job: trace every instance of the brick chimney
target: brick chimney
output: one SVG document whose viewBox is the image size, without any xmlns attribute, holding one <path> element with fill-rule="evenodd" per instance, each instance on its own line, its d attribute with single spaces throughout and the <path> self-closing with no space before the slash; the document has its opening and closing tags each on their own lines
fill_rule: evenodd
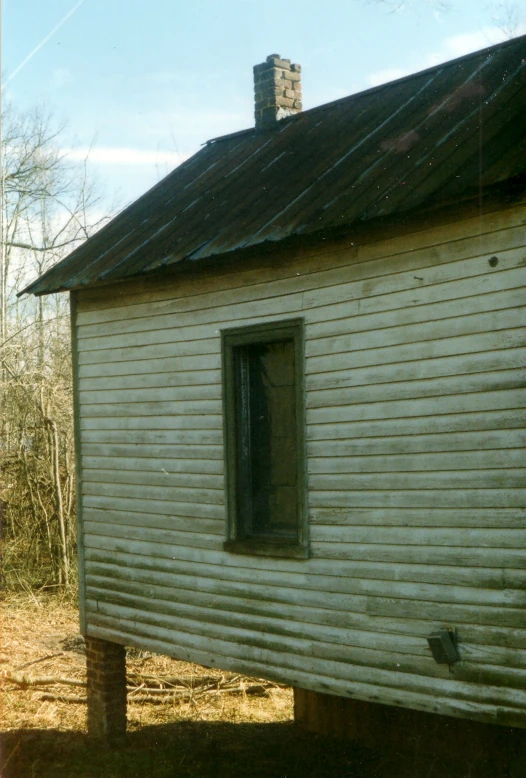
<svg viewBox="0 0 526 778">
<path fill-rule="evenodd" d="M 255 125 L 257 129 L 272 127 L 280 119 L 299 113 L 302 109 L 300 76 L 301 66 L 297 64 L 291 64 L 290 59 L 282 59 L 277 53 L 267 57 L 265 62 L 254 66 L 255 114 Z"/>
</svg>

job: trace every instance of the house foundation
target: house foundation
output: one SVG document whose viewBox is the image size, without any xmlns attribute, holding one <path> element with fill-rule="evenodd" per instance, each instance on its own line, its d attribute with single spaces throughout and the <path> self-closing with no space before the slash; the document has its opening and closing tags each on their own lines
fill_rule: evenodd
<svg viewBox="0 0 526 778">
<path fill-rule="evenodd" d="M 123 739 L 126 733 L 126 671 L 125 650 L 124 646 L 111 642 L 91 637 L 86 637 L 87 679 L 88 727 L 88 735 L 103 741 L 110 746 Z"/>
<path fill-rule="evenodd" d="M 468 775 L 472 778 L 522 778 L 526 775 L 526 730 L 478 722 L 409 709 L 356 700 L 294 688 L 294 721 L 303 729 L 321 735 L 351 740 L 391 756 L 411 757 L 413 763 L 434 764 L 432 775 Z"/>
</svg>

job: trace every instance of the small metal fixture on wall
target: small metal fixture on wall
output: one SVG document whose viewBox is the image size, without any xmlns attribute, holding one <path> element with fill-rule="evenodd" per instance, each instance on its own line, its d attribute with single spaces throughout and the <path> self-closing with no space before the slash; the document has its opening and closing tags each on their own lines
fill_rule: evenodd
<svg viewBox="0 0 526 778">
<path fill-rule="evenodd" d="M 457 639 L 456 630 L 446 629 L 442 629 L 430 634 L 427 638 L 428 643 L 435 661 L 440 664 L 451 664 L 461 660 L 457 648 Z"/>
</svg>

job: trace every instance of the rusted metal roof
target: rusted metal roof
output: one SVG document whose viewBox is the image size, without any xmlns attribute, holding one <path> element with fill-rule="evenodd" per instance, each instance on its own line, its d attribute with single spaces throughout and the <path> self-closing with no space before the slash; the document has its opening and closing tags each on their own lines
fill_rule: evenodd
<svg viewBox="0 0 526 778">
<path fill-rule="evenodd" d="M 215 139 L 117 216 L 112 221 L 24 291 L 42 294 L 157 272 L 182 261 L 195 261 L 298 236 L 318 236 L 363 222 L 481 193 L 487 187 L 526 174 L 526 35 L 513 40 L 285 119 L 266 132 L 253 129 Z"/>
</svg>

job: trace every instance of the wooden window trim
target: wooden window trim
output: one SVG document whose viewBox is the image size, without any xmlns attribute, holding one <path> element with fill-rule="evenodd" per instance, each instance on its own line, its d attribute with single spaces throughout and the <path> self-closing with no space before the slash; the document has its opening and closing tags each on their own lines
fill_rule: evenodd
<svg viewBox="0 0 526 778">
<path fill-rule="evenodd" d="M 305 411 L 304 364 L 304 319 L 291 319 L 224 330 L 221 334 L 222 354 L 223 408 L 227 519 L 227 539 L 224 543 L 224 550 L 232 553 L 281 557 L 308 558 L 308 531 L 306 501 Z M 297 539 L 274 537 L 243 537 L 240 518 L 237 514 L 236 486 L 235 384 L 234 359 L 234 349 L 240 346 L 277 341 L 291 338 L 294 346 L 296 418 L 296 440 L 298 463 L 298 526 Z"/>
</svg>

